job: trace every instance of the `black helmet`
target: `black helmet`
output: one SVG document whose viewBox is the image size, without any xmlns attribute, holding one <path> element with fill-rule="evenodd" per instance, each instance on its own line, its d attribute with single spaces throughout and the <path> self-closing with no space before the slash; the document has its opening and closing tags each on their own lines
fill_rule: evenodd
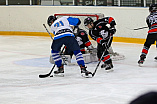
<svg viewBox="0 0 157 104">
<path fill-rule="evenodd" d="M 52 24 L 52 20 L 54 22 L 57 18 L 56 17 L 51 15 L 52 16 L 49 16 L 47 20 L 47 23 L 50 27 Z"/>
<path fill-rule="evenodd" d="M 152 4 L 149 6 L 149 10 L 150 12 L 157 11 L 157 4 Z"/>
<path fill-rule="evenodd" d="M 87 17 L 84 21 L 84 25 L 87 26 L 89 24 L 93 23 L 93 19 L 91 17 Z"/>
</svg>

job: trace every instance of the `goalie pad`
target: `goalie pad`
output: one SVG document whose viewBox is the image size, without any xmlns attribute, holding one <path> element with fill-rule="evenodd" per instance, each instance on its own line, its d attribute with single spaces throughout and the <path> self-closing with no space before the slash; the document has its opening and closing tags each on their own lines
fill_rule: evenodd
<svg viewBox="0 0 157 104">
<path fill-rule="evenodd" d="M 109 53 L 112 60 L 115 61 L 120 60 L 124 60 L 125 58 L 125 56 L 116 52 L 114 52 L 111 46 L 110 46 L 108 50 Z"/>
<path fill-rule="evenodd" d="M 98 61 L 98 59 L 96 55 L 97 54 L 92 54 L 88 53 L 90 54 L 83 54 L 84 61 L 86 64 L 89 63 Z"/>
<path fill-rule="evenodd" d="M 116 52 L 115 52 L 111 54 L 110 55 L 110 56 L 113 61 L 124 60 L 125 58 L 125 56 Z"/>
</svg>

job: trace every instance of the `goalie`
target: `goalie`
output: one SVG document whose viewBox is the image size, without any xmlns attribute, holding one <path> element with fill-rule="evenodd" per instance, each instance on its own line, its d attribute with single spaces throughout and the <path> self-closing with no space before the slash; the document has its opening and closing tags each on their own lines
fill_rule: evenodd
<svg viewBox="0 0 157 104">
<path fill-rule="evenodd" d="M 75 38 L 77 41 L 80 47 L 80 51 L 83 53 L 81 54 L 85 54 L 86 52 L 85 48 L 87 48 L 87 51 L 88 49 L 90 53 L 94 48 L 92 45 L 92 44 L 89 40 L 87 32 L 85 30 L 81 29 L 77 26 L 74 27 L 72 27 L 74 32 L 73 32 L 75 36 Z M 69 53 L 68 49 L 66 47 L 65 54 L 71 54 L 73 53 Z"/>
</svg>

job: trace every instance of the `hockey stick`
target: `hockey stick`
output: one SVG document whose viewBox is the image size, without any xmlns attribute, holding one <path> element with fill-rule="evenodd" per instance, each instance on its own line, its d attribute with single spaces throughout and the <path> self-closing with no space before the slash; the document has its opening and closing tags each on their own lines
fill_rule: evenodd
<svg viewBox="0 0 157 104">
<path fill-rule="evenodd" d="M 105 49 L 97 65 L 92 75 L 93 78 L 101 62 L 101 60 L 105 53 L 106 49 Z"/>
<path fill-rule="evenodd" d="M 39 78 L 43 78 L 47 77 L 51 75 L 52 78 L 54 76 L 50 74 L 52 73 L 52 72 L 55 67 L 55 63 L 51 70 L 48 74 L 40 75 L 39 74 Z"/>
<path fill-rule="evenodd" d="M 42 78 L 49 77 L 49 76 L 52 77 L 54 76 L 50 74 L 52 73 L 54 68 L 55 68 L 56 64 L 55 66 L 55 63 L 51 70 L 48 74 L 45 74 L 41 75 L 40 73 L 39 78 Z M 61 52 L 62 53 L 65 47 L 64 47 Z M 63 61 L 64 61 L 64 60 L 63 59 Z M 52 76 L 50 76 L 50 75 L 51 75 Z"/>
<path fill-rule="evenodd" d="M 43 24 L 43 25 L 51 38 L 53 41 L 53 38 L 52 37 L 45 24 Z"/>
<path fill-rule="evenodd" d="M 147 27 L 142 27 L 133 29 L 134 30 L 138 30 L 146 28 L 149 28 Z"/>
<path fill-rule="evenodd" d="M 99 66 L 99 64 L 100 64 L 103 57 L 107 49 L 104 49 L 104 51 L 96 67 L 92 75 L 93 78 Z M 112 37 L 110 33 L 109 42 L 111 40 L 112 42 L 111 37 Z"/>
<path fill-rule="evenodd" d="M 54 76 L 50 74 L 52 73 L 54 68 L 55 68 L 55 63 L 51 70 L 48 74 L 40 75 L 39 74 L 39 78 L 43 78 L 48 77 L 48 76 L 52 77 Z M 52 40 L 53 40 L 53 39 L 45 25 L 44 23 L 43 25 L 50 36 Z M 65 45 L 61 52 L 62 53 L 65 48 Z M 63 59 L 64 63 L 66 62 L 64 61 Z M 51 75 L 52 76 L 50 76 L 50 75 Z"/>
</svg>

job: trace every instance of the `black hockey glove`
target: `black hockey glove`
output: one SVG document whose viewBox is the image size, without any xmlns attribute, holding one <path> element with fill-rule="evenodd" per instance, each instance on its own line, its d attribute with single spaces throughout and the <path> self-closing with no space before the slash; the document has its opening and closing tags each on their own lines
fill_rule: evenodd
<svg viewBox="0 0 157 104">
<path fill-rule="evenodd" d="M 116 30 L 113 26 L 112 28 L 109 28 L 109 32 L 111 35 L 115 34 Z"/>
</svg>

